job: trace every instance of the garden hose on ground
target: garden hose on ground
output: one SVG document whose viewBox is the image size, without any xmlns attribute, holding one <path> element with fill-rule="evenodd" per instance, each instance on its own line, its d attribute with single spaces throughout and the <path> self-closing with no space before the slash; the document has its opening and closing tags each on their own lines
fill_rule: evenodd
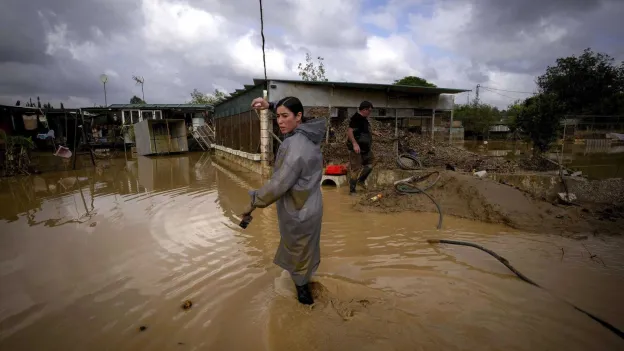
<svg viewBox="0 0 624 351">
<path fill-rule="evenodd" d="M 440 174 L 438 171 L 434 171 L 427 174 L 420 176 L 414 176 L 405 180 L 395 183 L 395 189 L 398 193 L 403 194 L 424 194 L 436 205 L 439 215 L 439 219 L 437 229 L 441 229 L 443 220 L 443 213 L 440 206 L 433 197 L 426 192 L 427 190 L 431 188 L 437 183 L 440 178 Z M 421 188 L 417 187 L 414 183 L 418 183 L 429 178 L 434 175 L 438 175 L 437 176 L 434 181 L 425 187 Z"/>
<path fill-rule="evenodd" d="M 534 282 L 514 268 L 509 262 L 508 260 L 492 251 L 479 245 L 473 243 L 460 241 L 431 239 L 426 241 L 431 244 L 446 244 L 466 246 L 476 248 L 489 254 L 505 265 L 509 269 L 522 280 L 537 287 L 548 290 Z M 577 310 L 583 313 L 599 323 L 624 340 L 624 332 L 611 324 L 592 314 L 576 306 L 569 302 L 562 300 Z"/>
<path fill-rule="evenodd" d="M 422 164 L 418 157 L 414 155 L 405 153 L 403 154 L 399 154 L 397 157 L 397 163 L 400 168 L 406 170 L 415 170 L 422 169 Z M 406 158 L 411 160 L 415 164 L 411 165 L 405 164 L 401 159 Z"/>
</svg>

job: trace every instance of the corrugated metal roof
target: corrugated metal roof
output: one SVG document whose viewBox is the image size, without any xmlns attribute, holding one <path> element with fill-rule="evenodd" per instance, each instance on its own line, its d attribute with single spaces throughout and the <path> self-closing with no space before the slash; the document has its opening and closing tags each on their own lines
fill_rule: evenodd
<svg viewBox="0 0 624 351">
<path fill-rule="evenodd" d="M 318 85 L 342 87 L 358 89 L 379 90 L 397 92 L 428 94 L 454 94 L 472 91 L 469 89 L 462 89 L 444 88 L 432 87 L 410 86 L 388 84 L 366 83 L 344 82 L 326 82 L 279 79 L 268 79 L 268 81 L 277 82 L 284 82 L 293 84 L 310 85 Z M 254 85 L 244 85 L 244 89 L 237 89 L 227 98 L 216 104 L 219 105 L 259 85 L 264 84 L 267 80 L 261 78 L 253 79 Z"/>
<path fill-rule="evenodd" d="M 182 109 L 180 110 L 188 109 L 186 110 L 195 109 L 193 110 L 202 109 L 213 109 L 213 105 L 205 104 L 113 104 L 108 106 L 108 109 L 141 109 L 145 110 L 150 109 Z"/>
<path fill-rule="evenodd" d="M 409 86 L 388 84 L 368 83 L 344 82 L 335 82 L 329 81 L 325 82 L 319 81 L 306 81 L 298 80 L 276 79 L 268 79 L 269 81 L 278 82 L 282 82 L 305 85 L 320 85 L 351 88 L 375 90 L 381 90 L 399 92 L 431 94 L 456 94 L 471 91 L 470 89 L 440 88 L 436 87 Z M 255 85 L 266 83 L 266 80 L 261 78 L 257 78 L 253 80 Z"/>
</svg>

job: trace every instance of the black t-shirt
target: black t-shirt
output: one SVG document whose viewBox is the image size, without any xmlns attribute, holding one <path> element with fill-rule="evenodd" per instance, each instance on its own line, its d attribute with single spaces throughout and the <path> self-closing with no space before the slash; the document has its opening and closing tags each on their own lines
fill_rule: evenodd
<svg viewBox="0 0 624 351">
<path fill-rule="evenodd" d="M 368 119 L 357 112 L 351 117 L 349 124 L 349 128 L 352 128 L 353 130 L 354 137 L 360 148 L 362 152 L 367 152 L 370 150 L 372 143 L 372 138 L 370 130 L 370 125 Z M 353 149 L 352 143 L 347 139 L 347 143 L 349 150 Z"/>
</svg>

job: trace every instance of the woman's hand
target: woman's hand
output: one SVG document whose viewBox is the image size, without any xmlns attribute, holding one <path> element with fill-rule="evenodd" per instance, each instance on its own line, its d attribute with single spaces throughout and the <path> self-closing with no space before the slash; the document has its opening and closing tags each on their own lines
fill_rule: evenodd
<svg viewBox="0 0 624 351">
<path fill-rule="evenodd" d="M 269 102 L 267 101 L 263 98 L 257 98 L 252 101 L 251 106 L 253 109 L 260 110 L 264 110 L 269 108 Z"/>
</svg>

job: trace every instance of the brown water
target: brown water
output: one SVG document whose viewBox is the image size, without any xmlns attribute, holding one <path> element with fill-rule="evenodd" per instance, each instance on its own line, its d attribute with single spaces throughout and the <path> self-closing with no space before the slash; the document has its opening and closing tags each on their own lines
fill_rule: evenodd
<svg viewBox="0 0 624 351">
<path fill-rule="evenodd" d="M 316 280 L 317 304 L 311 309 L 298 304 L 289 278 L 271 262 L 279 239 L 274 208 L 257 210 L 247 231 L 238 228 L 238 214 L 248 202 L 247 188 L 260 186 L 260 179 L 195 154 L 167 158 L 101 161 L 99 167 L 0 181 L 0 350 L 551 350 L 624 350 L 624 342 L 553 295 L 562 297 L 624 329 L 621 293 L 624 287 L 624 241 L 620 238 L 591 238 L 581 242 L 552 235 L 518 233 L 502 227 L 445 217 L 444 231 L 435 230 L 437 215 L 408 213 L 391 215 L 355 213 L 350 206 L 355 200 L 345 194 L 346 189 L 324 188 L 325 209 L 322 239 L 322 262 Z M 447 238 L 477 242 L 508 258 L 520 271 L 551 290 L 552 294 L 520 281 L 495 259 L 473 248 L 427 245 L 426 238 Z M 185 312 L 180 306 L 185 299 L 193 300 L 193 307 Z M 605 263 L 590 259 L 587 249 Z"/>
<path fill-rule="evenodd" d="M 606 139 L 601 139 L 597 140 L 585 140 L 585 144 L 575 144 L 567 141 L 563 148 L 563 155 L 561 155 L 561 145 L 553 145 L 550 152 L 545 156 L 557 162 L 561 161 L 566 167 L 581 171 L 591 179 L 597 179 L 620 178 L 624 177 L 624 146 L 619 144 L 608 144 Z M 496 157 L 504 157 L 510 159 L 515 158 L 522 154 L 528 154 L 532 153 L 530 144 L 518 141 L 516 142 L 496 140 L 490 140 L 486 146 L 482 141 L 466 140 L 462 142 L 458 142 L 456 146 L 461 147 L 476 153 Z"/>
</svg>

